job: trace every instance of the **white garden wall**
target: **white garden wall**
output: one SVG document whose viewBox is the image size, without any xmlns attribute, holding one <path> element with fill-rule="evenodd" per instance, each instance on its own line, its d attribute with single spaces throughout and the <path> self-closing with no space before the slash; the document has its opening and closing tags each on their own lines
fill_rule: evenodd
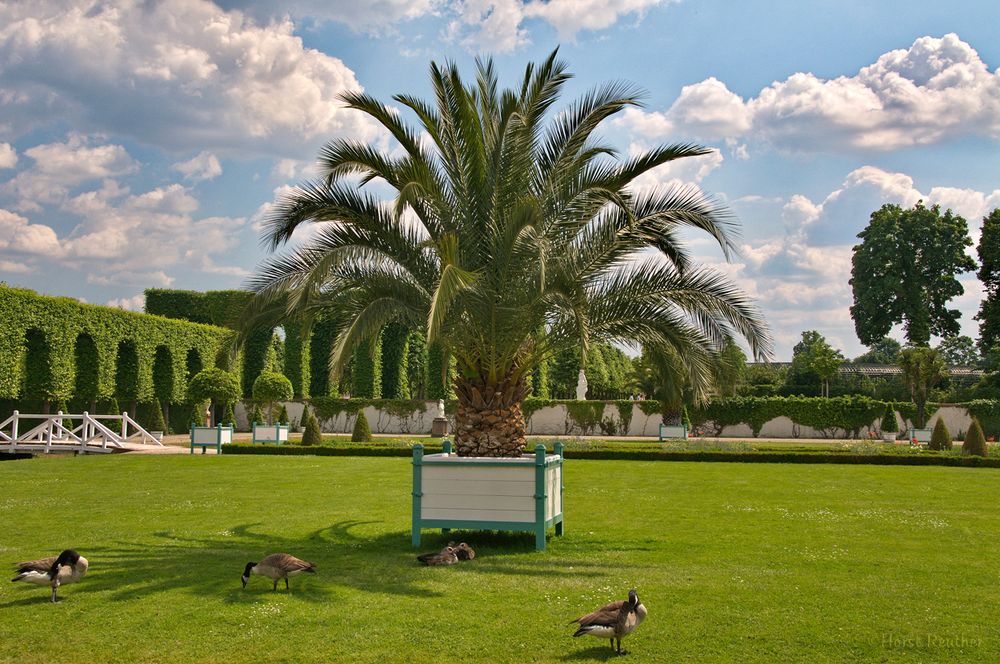
<svg viewBox="0 0 1000 664">
<path fill-rule="evenodd" d="M 529 435 L 586 435 L 603 436 L 656 437 L 661 419 L 659 414 L 646 415 L 638 405 L 633 405 L 631 419 L 626 430 L 616 404 L 608 403 L 604 408 L 602 419 L 604 427 L 598 425 L 588 430 L 583 429 L 570 417 L 564 404 L 549 406 L 535 411 L 527 422 Z M 427 401 L 424 411 L 416 411 L 405 417 L 400 417 L 371 406 L 364 408 L 372 433 L 428 435 L 437 412 L 437 401 Z M 787 417 L 778 417 L 766 423 L 759 434 L 763 438 L 824 438 L 828 435 L 808 427 L 796 425 Z M 971 420 L 964 407 L 943 404 L 929 421 L 928 428 L 932 428 L 941 417 L 953 436 L 968 430 Z M 350 433 L 354 427 L 355 414 L 346 412 L 321 422 L 323 431 L 329 433 Z M 752 431 L 748 425 L 726 426 L 720 437 L 752 439 Z M 288 401 L 285 405 L 291 420 L 300 421 L 304 405 Z M 240 403 L 235 410 L 239 428 L 248 430 L 247 414 Z M 871 424 L 872 431 L 878 431 L 878 421 Z M 839 431 L 837 436 L 841 437 L 845 434 Z M 901 427 L 909 425 L 901 422 Z"/>
</svg>

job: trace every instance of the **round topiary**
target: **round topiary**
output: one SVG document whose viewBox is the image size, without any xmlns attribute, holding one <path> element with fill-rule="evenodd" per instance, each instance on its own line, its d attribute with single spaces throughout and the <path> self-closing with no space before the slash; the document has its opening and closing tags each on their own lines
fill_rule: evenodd
<svg viewBox="0 0 1000 664">
<path fill-rule="evenodd" d="M 322 434 L 318 420 L 313 413 L 309 413 L 306 424 L 301 445 L 322 445 Z"/>
<path fill-rule="evenodd" d="M 286 401 L 294 397 L 294 391 L 291 381 L 285 376 L 279 372 L 264 371 L 255 380 L 252 387 L 253 397 L 256 401 L 268 403 L 268 424 L 271 424 L 270 416 L 273 409 L 273 401 Z M 287 413 L 284 420 L 279 422 L 287 423 Z"/>
<path fill-rule="evenodd" d="M 898 433 L 899 429 L 897 424 L 896 415 L 891 403 L 887 403 L 882 417 L 880 426 L 882 432 L 889 433 Z"/>
<path fill-rule="evenodd" d="M 203 403 L 207 401 L 214 403 L 234 402 L 240 398 L 241 390 L 239 382 L 234 375 L 218 367 L 202 370 L 192 378 L 188 386 L 188 399 L 195 403 Z M 213 419 L 217 419 L 217 414 L 213 411 Z"/>
<path fill-rule="evenodd" d="M 357 415 L 356 420 L 352 434 L 351 442 L 369 442 L 372 440 L 372 436 L 367 418 L 366 417 L 363 409 L 359 409 Z"/>
<path fill-rule="evenodd" d="M 942 418 L 939 417 L 932 432 L 931 440 L 928 447 L 932 450 L 949 451 L 952 449 L 952 438 Z"/>
<path fill-rule="evenodd" d="M 972 423 L 965 437 L 962 449 L 963 454 L 985 457 L 988 455 L 987 447 L 983 431 L 977 419 L 973 418 Z"/>
</svg>

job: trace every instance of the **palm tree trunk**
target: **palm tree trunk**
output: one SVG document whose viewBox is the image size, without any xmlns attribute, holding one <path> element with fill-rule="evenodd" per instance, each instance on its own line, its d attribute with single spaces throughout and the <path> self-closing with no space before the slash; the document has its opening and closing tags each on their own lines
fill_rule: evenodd
<svg viewBox="0 0 1000 664">
<path fill-rule="evenodd" d="M 528 392 L 528 387 L 523 377 L 515 381 L 506 378 L 495 385 L 489 385 L 481 378 L 468 379 L 458 375 L 454 382 L 458 404 L 455 428 L 455 445 L 457 454 L 461 456 L 519 457 L 524 449 L 526 428 L 522 410 L 522 402 Z"/>
</svg>

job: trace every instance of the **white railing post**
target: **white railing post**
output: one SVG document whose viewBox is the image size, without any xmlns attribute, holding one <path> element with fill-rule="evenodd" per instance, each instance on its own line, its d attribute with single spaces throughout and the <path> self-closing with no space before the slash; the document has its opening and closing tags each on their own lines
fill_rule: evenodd
<svg viewBox="0 0 1000 664">
<path fill-rule="evenodd" d="M 86 446 L 89 442 L 89 414 L 87 411 L 83 411 L 82 416 L 83 423 L 81 433 L 81 441 L 82 445 Z"/>
<path fill-rule="evenodd" d="M 64 433 L 62 429 L 63 423 L 63 412 L 61 409 L 57 411 L 57 415 L 54 424 L 56 427 L 57 438 L 61 441 L 64 437 Z"/>
<path fill-rule="evenodd" d="M 127 412 L 123 411 L 122 414 L 121 437 L 124 441 L 127 437 L 127 419 L 128 417 Z"/>
<path fill-rule="evenodd" d="M 45 449 L 46 453 L 49 453 L 51 449 L 52 439 L 52 432 L 54 420 L 50 417 L 47 418 L 46 435 L 46 445 Z"/>
<path fill-rule="evenodd" d="M 11 436 L 12 436 L 11 442 L 12 452 L 16 452 L 17 448 L 18 436 L 18 431 L 19 411 L 14 409 L 13 413 L 12 432 Z"/>
</svg>

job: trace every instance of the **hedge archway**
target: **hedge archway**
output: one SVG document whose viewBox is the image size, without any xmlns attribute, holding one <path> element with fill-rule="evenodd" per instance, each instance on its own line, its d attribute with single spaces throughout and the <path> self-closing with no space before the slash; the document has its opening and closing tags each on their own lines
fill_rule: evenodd
<svg viewBox="0 0 1000 664">
<path fill-rule="evenodd" d="M 99 393 L 100 363 L 98 349 L 93 337 L 87 333 L 80 333 L 75 340 L 74 357 L 75 368 L 73 398 L 85 404 L 83 409 L 96 414 Z"/>
<path fill-rule="evenodd" d="M 26 370 L 24 383 L 22 391 L 22 397 L 29 400 L 41 402 L 42 412 L 49 413 L 50 400 L 57 396 L 53 388 L 51 365 L 51 348 L 47 336 L 41 329 L 31 328 L 26 331 L 24 337 L 25 352 L 24 357 Z"/>
</svg>

